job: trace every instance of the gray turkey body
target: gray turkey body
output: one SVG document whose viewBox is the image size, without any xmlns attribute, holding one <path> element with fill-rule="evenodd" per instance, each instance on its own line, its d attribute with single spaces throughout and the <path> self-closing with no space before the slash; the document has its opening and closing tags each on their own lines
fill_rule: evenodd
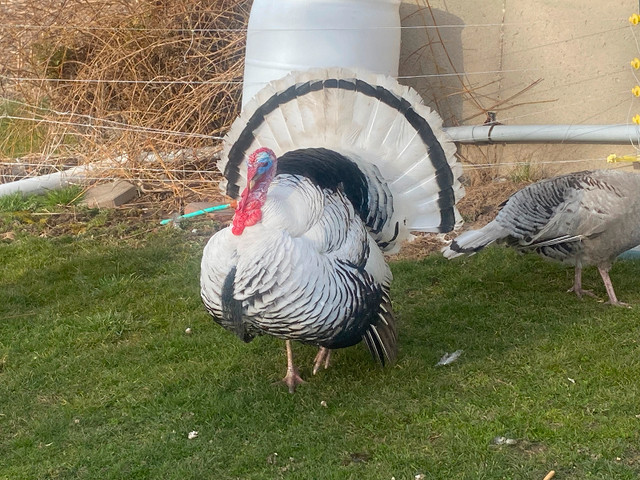
<svg viewBox="0 0 640 480">
<path fill-rule="evenodd" d="M 611 304 L 618 304 L 608 272 L 617 256 L 640 243 L 640 175 L 614 170 L 596 170 L 572 173 L 536 182 L 513 194 L 503 205 L 495 219 L 481 229 L 464 232 L 443 250 L 445 257 L 450 258 L 466 254 L 473 254 L 493 242 L 502 243 L 522 251 L 533 251 L 545 258 L 576 266 L 574 290 L 579 296 L 590 291 L 582 290 L 581 279 L 582 267 L 590 265 L 597 266 L 605 284 Z"/>
</svg>

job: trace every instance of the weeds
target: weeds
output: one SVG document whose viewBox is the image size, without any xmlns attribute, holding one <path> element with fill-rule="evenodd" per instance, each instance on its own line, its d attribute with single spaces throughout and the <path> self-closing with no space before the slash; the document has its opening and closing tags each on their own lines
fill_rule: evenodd
<svg viewBox="0 0 640 480">
<path fill-rule="evenodd" d="M 46 129 L 38 123 L 28 119 L 33 117 L 34 113 L 24 106 L 17 102 L 0 98 L 0 159 L 4 156 L 9 157 L 18 157 L 29 153 L 36 152 L 41 150 L 46 140 Z"/>
<path fill-rule="evenodd" d="M 0 196 L 0 212 L 37 211 L 35 210 L 53 211 L 62 207 L 74 205 L 78 203 L 81 198 L 83 189 L 78 186 L 71 186 L 57 190 L 53 190 L 43 195 L 26 195 L 21 192 Z"/>
</svg>

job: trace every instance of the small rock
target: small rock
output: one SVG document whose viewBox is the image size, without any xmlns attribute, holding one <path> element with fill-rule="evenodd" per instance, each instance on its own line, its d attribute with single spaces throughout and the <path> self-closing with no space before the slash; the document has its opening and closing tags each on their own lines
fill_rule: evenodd
<svg viewBox="0 0 640 480">
<path fill-rule="evenodd" d="M 189 327 L 185 329 L 185 334 L 189 335 L 192 334 L 192 329 Z"/>
<path fill-rule="evenodd" d="M 83 202 L 91 208 L 114 208 L 122 205 L 134 199 L 138 194 L 137 187 L 128 182 L 123 180 L 117 180 L 106 184 L 97 184 L 91 187 L 86 191 Z"/>
</svg>

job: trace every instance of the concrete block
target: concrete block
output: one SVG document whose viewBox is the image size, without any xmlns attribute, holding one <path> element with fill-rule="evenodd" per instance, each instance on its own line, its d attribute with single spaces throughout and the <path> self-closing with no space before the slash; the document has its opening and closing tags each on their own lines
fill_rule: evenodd
<svg viewBox="0 0 640 480">
<path fill-rule="evenodd" d="M 95 185 L 89 188 L 85 194 L 84 201 L 87 206 L 94 208 L 114 208 L 129 202 L 137 196 L 137 188 L 129 182 L 122 180 L 116 180 L 116 181 L 104 184 Z"/>
</svg>

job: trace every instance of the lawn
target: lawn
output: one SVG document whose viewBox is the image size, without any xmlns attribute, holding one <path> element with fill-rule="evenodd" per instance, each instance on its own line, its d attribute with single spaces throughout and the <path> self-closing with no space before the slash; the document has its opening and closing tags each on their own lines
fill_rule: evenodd
<svg viewBox="0 0 640 480">
<path fill-rule="evenodd" d="M 640 293 L 635 280 L 640 277 L 640 262 L 618 261 L 611 273 L 619 298 L 636 306 L 631 309 L 609 307 L 591 298 L 580 300 L 568 293 L 573 273 L 570 269 L 495 247 L 468 259 L 448 261 L 435 254 L 421 260 L 392 262 L 395 279 L 392 292 L 400 329 L 399 362 L 383 370 L 370 359 L 363 345 L 335 352 L 331 368 L 312 377 L 310 367 L 316 351 L 310 346 L 294 345 L 306 382 L 293 396 L 277 381 L 285 374 L 284 342 L 265 336 L 245 345 L 210 320 L 199 299 L 199 265 L 201 250 L 214 225 L 199 220 L 182 229 L 157 227 L 157 221 L 113 222 L 106 213 L 74 210 L 68 221 L 78 225 L 58 235 L 41 236 L 46 221 L 29 213 L 0 215 L 0 479 L 448 479 L 542 479 L 552 469 L 556 479 L 636 479 L 640 474 Z M 596 270 L 588 269 L 584 285 L 606 298 Z M 463 349 L 460 359 L 446 366 L 435 366 L 442 355 Z"/>
</svg>

